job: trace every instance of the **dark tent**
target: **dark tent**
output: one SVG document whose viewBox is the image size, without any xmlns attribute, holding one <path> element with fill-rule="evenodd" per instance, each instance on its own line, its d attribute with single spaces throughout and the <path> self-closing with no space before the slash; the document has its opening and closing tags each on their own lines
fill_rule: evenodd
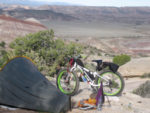
<svg viewBox="0 0 150 113">
<path fill-rule="evenodd" d="M 30 59 L 26 57 L 16 57 L 8 62 L 2 69 L 0 72 L 0 104 L 5 105 L 12 106 L 16 107 L 29 109 L 33 110 L 42 111 L 54 113 L 58 113 L 64 110 L 68 110 L 69 108 L 69 97 L 66 95 L 62 93 L 49 81 L 41 74 Z"/>
</svg>

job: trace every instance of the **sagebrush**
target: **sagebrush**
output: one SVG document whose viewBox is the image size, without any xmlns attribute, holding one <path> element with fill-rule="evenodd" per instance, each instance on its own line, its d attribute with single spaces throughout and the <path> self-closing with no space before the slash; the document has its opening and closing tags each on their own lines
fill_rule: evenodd
<svg viewBox="0 0 150 113">
<path fill-rule="evenodd" d="M 123 65 L 131 60 L 131 57 L 129 55 L 121 54 L 123 55 L 118 55 L 113 58 L 113 62 L 119 65 L 119 66 Z"/>
<path fill-rule="evenodd" d="M 60 39 L 59 38 L 55 39 L 53 30 L 48 30 L 50 31 L 41 31 L 34 34 L 29 34 L 23 37 L 19 37 L 10 44 L 10 48 L 12 48 L 12 50 L 7 52 L 7 58 L 5 58 L 5 60 L 8 59 L 9 59 L 15 56 L 27 56 L 33 59 L 40 71 L 46 75 L 53 76 L 57 69 L 61 66 L 65 65 L 66 61 L 66 58 L 69 56 L 73 56 L 76 54 L 80 54 L 81 50 L 82 50 L 82 46 L 76 43 L 70 42 L 67 43 Z M 2 63 L 4 62 L 4 59 L 2 59 L 3 62 Z"/>
</svg>

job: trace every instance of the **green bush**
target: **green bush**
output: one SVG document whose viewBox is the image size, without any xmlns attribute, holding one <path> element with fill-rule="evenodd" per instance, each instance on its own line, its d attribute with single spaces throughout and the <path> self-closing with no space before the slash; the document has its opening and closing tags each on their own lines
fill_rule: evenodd
<svg viewBox="0 0 150 113">
<path fill-rule="evenodd" d="M 8 60 L 7 53 L 7 51 L 5 49 L 5 42 L 1 41 L 3 42 L 0 42 L 0 67 Z"/>
<path fill-rule="evenodd" d="M 0 43 L 0 47 L 5 48 L 6 43 L 3 41 L 1 42 Z"/>
<path fill-rule="evenodd" d="M 20 37 L 18 38 L 10 44 L 10 46 L 13 50 L 7 54 L 8 58 L 10 58 L 15 55 L 17 56 L 21 56 L 24 55 L 29 57 L 33 59 L 41 72 L 42 72 L 46 75 L 48 75 L 53 76 L 56 71 L 57 68 L 61 66 L 64 66 L 66 63 L 65 59 L 69 56 L 73 56 L 76 54 L 80 54 L 82 47 L 79 45 L 75 43 L 65 43 L 63 40 L 59 39 L 54 39 L 54 33 L 51 29 L 50 31 L 41 31 L 37 33 L 33 34 L 30 34 L 24 37 Z"/>
<path fill-rule="evenodd" d="M 150 98 L 150 81 L 149 80 L 139 86 L 138 88 L 132 91 L 133 93 L 141 96 L 146 98 Z"/>
<path fill-rule="evenodd" d="M 123 65 L 131 60 L 131 57 L 127 55 L 123 54 L 121 55 L 116 56 L 113 58 L 113 62 L 119 65 L 119 66 Z"/>
</svg>

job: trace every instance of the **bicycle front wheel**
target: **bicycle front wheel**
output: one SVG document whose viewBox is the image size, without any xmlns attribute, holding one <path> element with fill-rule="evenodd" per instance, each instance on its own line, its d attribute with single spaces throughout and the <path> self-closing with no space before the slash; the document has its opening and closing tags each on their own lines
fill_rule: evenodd
<svg viewBox="0 0 150 113">
<path fill-rule="evenodd" d="M 67 69 L 64 69 L 60 71 L 57 77 L 56 83 L 58 88 L 62 93 L 73 96 L 74 95 L 76 94 L 79 88 L 79 79 L 74 72 L 67 72 Z"/>
<path fill-rule="evenodd" d="M 113 73 L 115 72 L 109 71 L 104 71 L 100 73 L 100 76 L 102 77 L 96 77 L 96 81 L 95 82 L 100 85 L 101 80 L 103 83 L 103 90 L 105 95 L 109 96 L 113 96 L 120 95 L 122 92 L 124 88 L 124 82 L 123 78 L 119 72 Z M 97 87 L 97 91 L 98 89 L 98 88 L 101 86 Z"/>
</svg>

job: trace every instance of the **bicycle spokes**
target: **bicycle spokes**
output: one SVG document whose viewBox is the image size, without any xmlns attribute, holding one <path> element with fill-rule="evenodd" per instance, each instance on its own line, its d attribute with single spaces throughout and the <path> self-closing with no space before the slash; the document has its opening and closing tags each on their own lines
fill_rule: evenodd
<svg viewBox="0 0 150 113">
<path fill-rule="evenodd" d="M 60 84 L 62 88 L 62 90 L 63 88 L 65 92 L 69 92 L 73 91 L 76 84 L 76 82 L 72 74 L 70 73 L 66 74 L 63 75 L 61 81 L 60 79 Z"/>
<path fill-rule="evenodd" d="M 101 76 L 103 77 L 99 79 L 98 83 L 100 83 L 100 81 L 103 81 L 103 85 L 105 94 L 109 95 L 113 95 L 120 91 L 121 87 L 121 80 L 120 79 L 115 73 L 109 72 L 110 73 L 105 73 Z"/>
</svg>

